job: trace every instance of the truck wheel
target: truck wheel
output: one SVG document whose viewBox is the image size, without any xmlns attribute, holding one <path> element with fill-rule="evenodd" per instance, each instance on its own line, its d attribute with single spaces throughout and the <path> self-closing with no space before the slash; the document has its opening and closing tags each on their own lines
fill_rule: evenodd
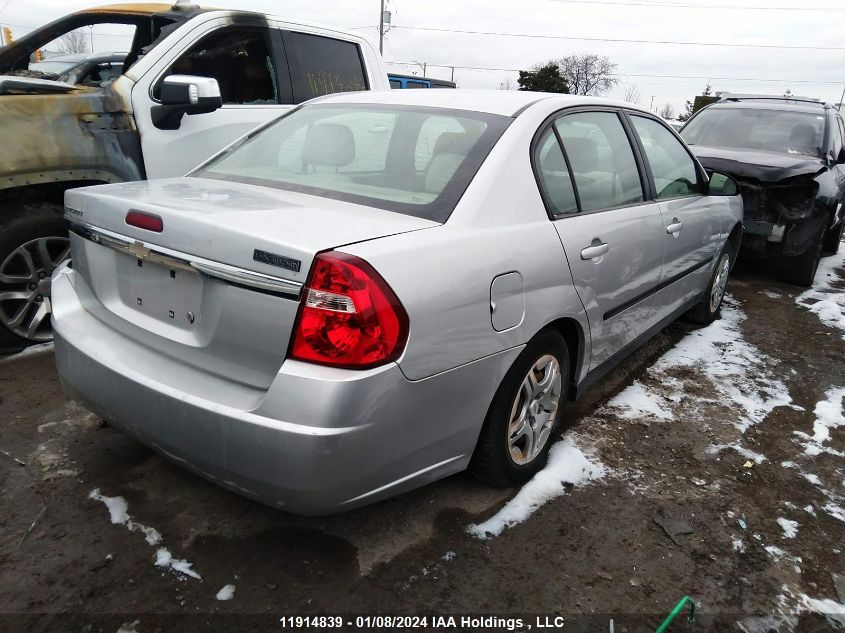
<svg viewBox="0 0 845 633">
<path fill-rule="evenodd" d="M 503 379 L 490 406 L 469 467 L 470 474 L 491 485 L 507 487 L 523 484 L 529 480 L 545 465 L 555 432 L 560 424 L 561 414 L 560 404 L 565 395 L 569 379 L 568 353 L 565 339 L 556 331 L 549 329 L 539 332 L 525 347 Z"/>
<path fill-rule="evenodd" d="M 697 304 L 685 314 L 685 318 L 690 321 L 702 325 L 708 325 L 718 318 L 722 305 L 734 257 L 733 250 L 729 241 L 720 254 L 706 290 Z"/>
<path fill-rule="evenodd" d="M 822 253 L 823 239 L 818 239 L 807 252 L 799 256 L 790 258 L 786 261 L 780 277 L 786 282 L 801 287 L 808 288 L 813 285 L 814 278 L 818 268 Z"/>
<path fill-rule="evenodd" d="M 69 243 L 60 205 L 42 202 L 6 206 L 0 215 L 0 353 L 18 351 L 31 344 L 52 341 L 50 287 L 52 271 L 69 256 Z"/>
<path fill-rule="evenodd" d="M 839 224 L 831 228 L 829 232 L 826 233 L 823 245 L 823 253 L 831 255 L 835 254 L 838 252 L 843 233 L 843 229 L 845 229 L 845 220 L 841 220 Z"/>
</svg>

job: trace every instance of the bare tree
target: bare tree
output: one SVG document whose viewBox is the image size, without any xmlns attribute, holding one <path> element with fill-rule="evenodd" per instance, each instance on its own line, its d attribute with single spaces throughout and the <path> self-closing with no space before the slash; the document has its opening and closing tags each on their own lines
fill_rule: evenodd
<svg viewBox="0 0 845 633">
<path fill-rule="evenodd" d="M 88 37 L 82 28 L 67 33 L 59 38 L 57 46 L 58 52 L 65 54 L 84 53 L 89 52 Z"/>
<path fill-rule="evenodd" d="M 641 93 L 636 84 L 627 84 L 625 89 L 624 96 L 624 101 L 629 103 L 638 104 L 641 97 Z"/>
<path fill-rule="evenodd" d="M 620 82 L 615 73 L 617 65 L 605 56 L 587 53 L 569 55 L 550 62 L 558 65 L 562 76 L 568 85 L 571 94 L 594 96 L 604 94 Z"/>
<path fill-rule="evenodd" d="M 512 83 L 510 78 L 506 78 L 504 81 L 500 82 L 498 89 L 504 91 L 516 90 Z"/>
<path fill-rule="evenodd" d="M 674 111 L 673 107 L 670 103 L 666 103 L 661 109 L 658 114 L 665 119 L 672 119 L 674 116 Z"/>
</svg>

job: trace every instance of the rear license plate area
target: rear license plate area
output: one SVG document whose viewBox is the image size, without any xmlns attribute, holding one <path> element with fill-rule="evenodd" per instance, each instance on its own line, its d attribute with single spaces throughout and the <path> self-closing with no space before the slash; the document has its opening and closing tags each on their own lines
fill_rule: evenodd
<svg viewBox="0 0 845 633">
<path fill-rule="evenodd" d="M 203 279 L 198 273 L 182 268 L 121 254 L 117 258 L 118 291 L 123 303 L 138 312 L 162 322 L 168 323 L 189 330 L 199 319 L 203 288 Z"/>
</svg>

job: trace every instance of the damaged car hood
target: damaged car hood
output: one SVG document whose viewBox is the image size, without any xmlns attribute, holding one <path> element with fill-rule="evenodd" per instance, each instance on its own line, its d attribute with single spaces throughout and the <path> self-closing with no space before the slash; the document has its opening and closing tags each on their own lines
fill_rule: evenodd
<svg viewBox="0 0 845 633">
<path fill-rule="evenodd" d="M 738 149 L 690 145 L 691 149 L 706 169 L 717 171 L 739 178 L 749 178 L 764 182 L 778 182 L 788 178 L 804 175 L 814 176 L 827 168 L 823 159 L 804 155 L 779 153 L 748 149 Z"/>
<path fill-rule="evenodd" d="M 0 95 L 19 95 L 68 93 L 75 90 L 74 86 L 64 82 L 39 78 L 5 75 L 0 75 Z"/>
</svg>

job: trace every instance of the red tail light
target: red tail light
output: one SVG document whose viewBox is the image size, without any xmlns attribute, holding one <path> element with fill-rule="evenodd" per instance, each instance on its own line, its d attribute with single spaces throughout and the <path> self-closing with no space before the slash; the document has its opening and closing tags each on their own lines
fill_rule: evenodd
<svg viewBox="0 0 845 633">
<path fill-rule="evenodd" d="M 127 212 L 125 219 L 126 224 L 149 231 L 160 233 L 163 231 L 163 221 L 161 217 L 156 215 L 134 210 Z"/>
<path fill-rule="evenodd" d="M 384 280 L 368 263 L 357 257 L 337 252 L 328 252 L 317 255 L 312 265 L 294 330 L 291 357 L 298 360 L 345 368 L 364 369 L 390 362 L 400 357 L 407 339 L 409 326 L 407 314 L 396 296 Z"/>
</svg>

